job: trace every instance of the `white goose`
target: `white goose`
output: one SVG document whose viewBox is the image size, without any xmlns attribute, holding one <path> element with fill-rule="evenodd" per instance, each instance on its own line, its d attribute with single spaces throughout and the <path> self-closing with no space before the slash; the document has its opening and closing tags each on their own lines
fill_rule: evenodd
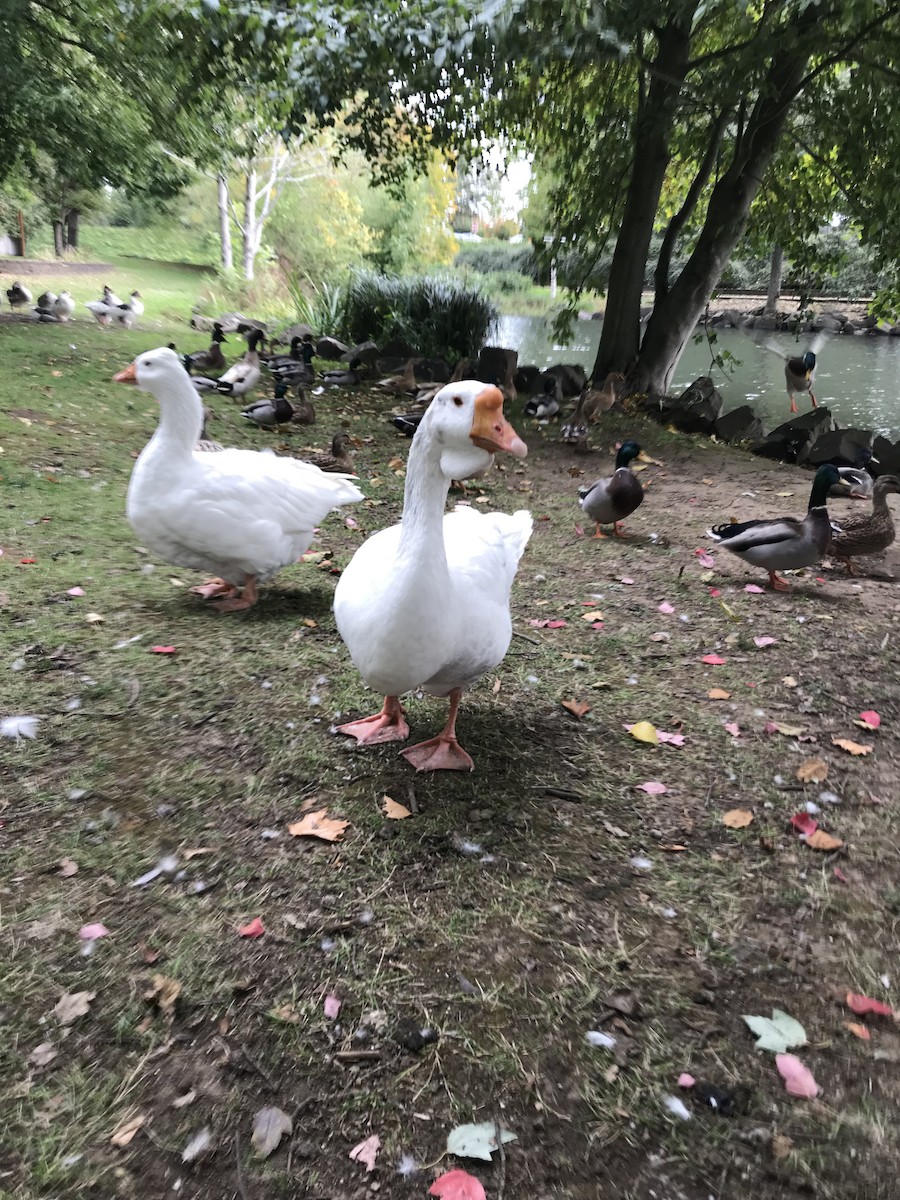
<svg viewBox="0 0 900 1200">
<path fill-rule="evenodd" d="M 257 585 L 300 557 L 310 546 L 316 525 L 334 508 L 364 498 L 346 474 L 325 473 L 310 464 L 264 452 L 230 449 L 213 454 L 194 451 L 205 418 L 202 405 L 178 354 L 166 347 L 142 354 L 114 380 L 134 384 L 154 395 L 160 406 L 160 425 L 134 465 L 127 496 L 127 517 L 141 541 L 169 563 L 214 573 L 216 578 L 192 591 L 207 597 L 224 596 L 215 606 L 222 612 L 250 608 L 257 601 Z"/>
<path fill-rule="evenodd" d="M 338 582 L 334 604 L 337 626 L 363 679 L 385 697 L 381 713 L 339 727 L 363 745 L 405 740 L 410 734 L 398 697 L 414 688 L 451 699 L 449 716 L 442 734 L 401 752 L 417 770 L 473 770 L 472 760 L 456 741 L 455 724 L 462 691 L 503 660 L 512 638 L 509 592 L 533 525 L 530 512 L 481 514 L 468 506 L 443 514 L 450 480 L 469 477 L 489 466 L 493 453 L 502 450 L 523 458 L 528 449 L 503 416 L 501 391 L 476 380 L 445 385 L 435 396 L 420 423 L 410 449 L 402 522 L 373 535 L 359 548 Z"/>
</svg>

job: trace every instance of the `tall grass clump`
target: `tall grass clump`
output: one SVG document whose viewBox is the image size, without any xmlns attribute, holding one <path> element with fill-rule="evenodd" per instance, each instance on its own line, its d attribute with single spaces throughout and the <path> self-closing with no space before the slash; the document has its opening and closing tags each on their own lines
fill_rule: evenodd
<svg viewBox="0 0 900 1200">
<path fill-rule="evenodd" d="M 308 325 L 320 336 L 340 337 L 344 331 L 344 292 L 340 285 L 323 282 L 318 286 L 314 285 L 294 267 L 284 272 L 286 285 L 295 309 L 297 321 Z"/>
<path fill-rule="evenodd" d="M 480 350 L 499 315 L 497 307 L 482 290 L 456 279 L 424 276 L 399 278 L 361 270 L 352 276 L 347 288 L 344 309 L 344 328 L 349 340 L 356 342 L 371 339 L 381 344 L 396 338 L 403 339 L 425 356 L 452 359 L 470 355 Z"/>
</svg>

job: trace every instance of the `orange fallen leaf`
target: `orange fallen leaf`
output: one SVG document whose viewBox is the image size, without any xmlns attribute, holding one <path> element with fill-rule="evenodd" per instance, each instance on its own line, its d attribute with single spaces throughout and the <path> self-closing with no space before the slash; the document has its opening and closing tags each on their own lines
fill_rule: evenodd
<svg viewBox="0 0 900 1200">
<path fill-rule="evenodd" d="M 405 461 L 399 457 L 394 457 L 389 461 L 388 466 L 391 470 L 403 469 L 406 465 Z"/>
<path fill-rule="evenodd" d="M 860 1039 L 868 1041 L 871 1037 L 870 1031 L 864 1024 L 851 1022 L 844 1022 L 844 1027 Z"/>
<path fill-rule="evenodd" d="M 599 622 L 603 620 L 602 612 L 597 609 L 593 608 L 581 615 L 581 619 L 585 621 L 595 622 Z"/>
<path fill-rule="evenodd" d="M 832 737 L 832 744 L 841 748 L 852 755 L 859 756 L 867 754 L 871 752 L 873 747 L 860 744 L 849 739 Z"/>
<path fill-rule="evenodd" d="M 501 681 L 498 677 L 494 682 L 491 690 L 493 695 L 497 695 L 501 689 Z"/>
<path fill-rule="evenodd" d="M 199 847 L 197 848 L 189 848 L 182 851 L 182 857 L 187 861 L 199 856 L 214 853 L 213 848 L 207 847 Z"/>
<path fill-rule="evenodd" d="M 288 832 L 293 836 L 309 836 L 332 842 L 341 840 L 346 829 L 349 825 L 349 821 L 335 818 L 328 818 L 327 809 L 323 808 L 314 812 L 307 813 L 301 820 L 288 825 Z"/>
<path fill-rule="evenodd" d="M 399 820 L 407 818 L 412 815 L 411 810 L 386 795 L 383 798 L 383 810 L 386 817 L 395 820 Z"/>
<path fill-rule="evenodd" d="M 578 701 L 574 699 L 565 700 L 561 702 L 561 706 L 577 718 L 581 718 L 590 711 L 590 707 L 587 703 Z"/>
<path fill-rule="evenodd" d="M 110 1138 L 111 1143 L 119 1147 L 124 1147 L 128 1145 L 141 1127 L 143 1126 L 147 1119 L 146 1115 L 140 1114 L 119 1126 L 113 1133 Z"/>
<path fill-rule="evenodd" d="M 844 844 L 842 840 L 819 829 L 806 837 L 806 844 L 811 848 L 825 852 L 831 851 L 839 848 Z"/>
<path fill-rule="evenodd" d="M 725 813 L 722 817 L 722 822 L 727 828 L 737 829 L 749 826 L 752 822 L 754 818 L 750 811 L 742 809 L 734 809 Z"/>
<path fill-rule="evenodd" d="M 731 698 L 731 694 L 730 692 L 720 688 L 713 688 L 708 691 L 707 695 L 710 700 L 726 700 Z"/>
<path fill-rule="evenodd" d="M 819 759 L 809 759 L 802 762 L 796 771 L 796 778 L 802 782 L 823 782 L 826 778 L 828 774 L 828 765 L 823 761 Z"/>
</svg>

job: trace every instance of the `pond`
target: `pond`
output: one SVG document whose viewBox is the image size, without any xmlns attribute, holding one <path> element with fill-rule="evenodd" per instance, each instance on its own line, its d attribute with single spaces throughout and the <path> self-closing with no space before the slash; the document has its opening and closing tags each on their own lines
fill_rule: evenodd
<svg viewBox="0 0 900 1200">
<path fill-rule="evenodd" d="M 882 337 L 835 336 L 819 352 L 814 389 L 819 402 L 828 406 L 840 424 L 869 429 L 895 440 L 900 436 L 900 338 Z M 671 391 L 679 392 L 700 375 L 711 374 L 723 398 L 723 412 L 749 402 L 760 414 L 768 430 L 790 418 L 782 359 L 738 330 L 715 330 L 715 351 L 728 350 L 739 361 L 732 373 L 710 368 L 710 352 L 705 337 L 697 344 L 689 342 L 673 378 Z M 573 340 L 567 348 L 554 344 L 549 322 L 539 317 L 506 316 L 500 319 L 499 343 L 518 350 L 520 364 L 531 363 L 544 367 L 559 362 L 580 362 L 588 372 L 592 369 L 600 334 L 600 321 L 578 320 L 573 329 Z M 787 334 L 770 333 L 763 336 L 786 354 L 801 354 L 807 345 Z M 801 412 L 809 408 L 809 398 L 797 397 Z"/>
</svg>

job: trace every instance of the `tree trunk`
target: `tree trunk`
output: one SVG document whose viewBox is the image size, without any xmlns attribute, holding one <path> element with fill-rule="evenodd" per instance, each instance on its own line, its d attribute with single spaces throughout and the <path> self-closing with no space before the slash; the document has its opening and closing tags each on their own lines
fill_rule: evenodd
<svg viewBox="0 0 900 1200">
<path fill-rule="evenodd" d="M 66 232 L 66 245 L 67 249 L 77 249 L 79 241 L 79 231 L 80 211 L 76 208 L 68 210 L 65 218 Z"/>
<path fill-rule="evenodd" d="M 665 392 L 687 342 L 703 312 L 733 250 L 745 229 L 751 208 L 776 149 L 806 67 L 809 46 L 801 35 L 795 43 L 774 59 L 743 133 L 738 136 L 731 165 L 712 191 L 704 224 L 690 258 L 663 302 L 655 307 L 648 323 L 637 364 L 630 381 L 632 389 L 639 392 Z"/>
<path fill-rule="evenodd" d="M 634 128 L 634 159 L 621 222 L 611 265 L 605 313 L 597 358 L 592 373 L 594 379 L 601 382 L 611 370 L 626 370 L 638 355 L 640 344 L 640 310 L 648 252 L 666 171 L 671 157 L 670 140 L 681 84 L 686 74 L 690 45 L 690 28 L 673 23 L 660 30 L 653 73 L 646 99 L 640 102 Z"/>
<path fill-rule="evenodd" d="M 257 172 L 254 164 L 250 164 L 247 169 L 244 205 L 243 240 L 243 272 L 245 280 L 250 281 L 254 280 L 254 269 L 257 244 L 257 219 L 256 206 Z"/>
<path fill-rule="evenodd" d="M 218 174 L 217 179 L 219 228 L 220 234 L 220 252 L 221 268 L 226 271 L 233 269 L 233 256 L 229 204 L 228 182 L 225 174 Z"/>
<path fill-rule="evenodd" d="M 54 246 L 54 253 L 57 258 L 63 258 L 65 249 L 64 230 L 64 223 L 62 217 L 53 219 L 52 223 Z"/>
<path fill-rule="evenodd" d="M 767 299 L 764 311 L 764 316 L 775 316 L 777 309 L 777 303 L 781 293 L 783 270 L 783 249 L 777 244 L 772 247 L 770 266 L 770 272 Z"/>
</svg>

